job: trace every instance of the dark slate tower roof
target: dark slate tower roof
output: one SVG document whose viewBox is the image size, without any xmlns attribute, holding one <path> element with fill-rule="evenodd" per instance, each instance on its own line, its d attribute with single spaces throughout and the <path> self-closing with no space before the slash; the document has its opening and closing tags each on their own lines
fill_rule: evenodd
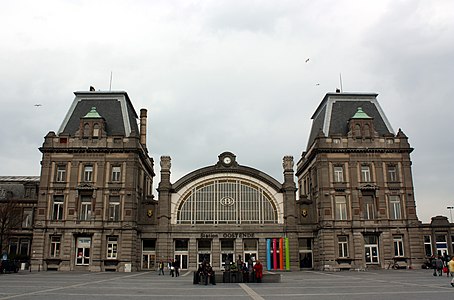
<svg viewBox="0 0 454 300">
<path fill-rule="evenodd" d="M 391 126 L 379 104 L 377 98 L 378 94 L 374 93 L 327 93 L 315 112 L 312 117 L 312 126 L 308 142 L 307 150 L 311 146 L 317 136 L 322 132 L 326 136 L 331 136 L 335 135 L 346 136 L 349 130 L 348 125 L 349 120 L 357 113 L 359 107 L 361 107 L 363 112 L 368 116 L 373 118 L 374 126 L 379 135 L 382 136 L 390 134 L 394 135 L 394 131 Z"/>
<path fill-rule="evenodd" d="M 138 116 L 129 98 L 128 94 L 124 91 L 78 91 L 73 93 L 76 96 L 68 112 L 59 129 L 58 134 L 65 133 L 74 136 L 80 125 L 80 119 L 84 117 L 95 107 L 98 114 L 105 119 L 106 125 L 105 129 L 108 136 L 113 135 L 130 136 L 132 131 L 139 135 L 137 122 Z"/>
</svg>

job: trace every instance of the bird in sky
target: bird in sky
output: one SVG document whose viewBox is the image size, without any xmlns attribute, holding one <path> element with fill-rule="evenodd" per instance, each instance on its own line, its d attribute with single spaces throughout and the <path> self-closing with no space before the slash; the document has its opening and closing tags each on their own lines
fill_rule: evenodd
<svg viewBox="0 0 454 300">
<path fill-rule="evenodd" d="M 308 57 L 305 61 L 305 63 L 308 63 L 309 62 L 309 58 Z"/>
<path fill-rule="evenodd" d="M 35 107 L 39 107 L 43 105 L 41 104 L 34 104 Z"/>
<path fill-rule="evenodd" d="M 316 86 L 319 86 L 320 84 L 321 83 L 316 83 Z"/>
</svg>

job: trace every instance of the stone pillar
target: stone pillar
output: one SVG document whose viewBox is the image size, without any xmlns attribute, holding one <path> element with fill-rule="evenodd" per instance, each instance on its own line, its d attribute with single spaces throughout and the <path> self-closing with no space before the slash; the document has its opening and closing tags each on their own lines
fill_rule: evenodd
<svg viewBox="0 0 454 300">
<path fill-rule="evenodd" d="M 294 178 L 294 169 L 293 171 L 294 163 L 292 155 L 283 157 L 284 181 L 282 187 L 284 198 L 284 235 L 289 239 L 290 267 L 291 270 L 299 270 L 299 255 L 298 246 L 297 223 L 297 217 L 298 219 L 296 204 L 296 190 L 297 192 L 296 184 Z"/>
</svg>

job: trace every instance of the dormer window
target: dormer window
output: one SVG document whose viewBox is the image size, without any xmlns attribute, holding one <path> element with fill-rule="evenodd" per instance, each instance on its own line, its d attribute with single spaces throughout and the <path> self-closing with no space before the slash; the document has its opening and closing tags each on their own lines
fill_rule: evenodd
<svg viewBox="0 0 454 300">
<path fill-rule="evenodd" d="M 82 133 L 82 138 L 96 138 L 94 139 L 100 138 L 103 136 L 105 125 L 105 121 L 103 117 L 97 112 L 96 107 L 92 107 L 90 111 L 83 117 L 81 118 L 80 122 L 80 126 L 79 133 Z"/>
</svg>

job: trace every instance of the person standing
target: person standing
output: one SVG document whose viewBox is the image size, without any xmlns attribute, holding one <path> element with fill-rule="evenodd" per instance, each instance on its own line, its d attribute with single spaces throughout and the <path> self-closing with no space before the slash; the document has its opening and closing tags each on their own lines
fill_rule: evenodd
<svg viewBox="0 0 454 300">
<path fill-rule="evenodd" d="M 164 273 L 164 262 L 162 260 L 160 261 L 158 267 L 159 265 L 159 273 L 157 274 L 161 275 L 162 272 L 162 275 L 166 275 Z"/>
<path fill-rule="evenodd" d="M 436 270 L 438 274 L 438 276 L 442 276 L 443 268 L 443 262 L 440 255 L 439 254 L 435 260 Z M 435 274 L 434 272 L 434 276 L 436 276 Z"/>
<path fill-rule="evenodd" d="M 174 265 L 174 261 L 173 259 L 169 261 L 169 264 L 170 274 L 173 278 L 174 276 L 174 272 L 175 268 Z"/>
<path fill-rule="evenodd" d="M 257 284 L 262 282 L 263 272 L 263 266 L 260 261 L 258 258 L 253 268 L 255 272 L 255 276 Z"/>
<path fill-rule="evenodd" d="M 179 277 L 179 271 L 180 265 L 179 260 L 175 260 L 173 263 L 175 275 L 175 277 Z"/>
<path fill-rule="evenodd" d="M 451 273 L 451 276 L 453 276 L 454 270 L 454 255 L 448 263 L 449 272 Z M 454 287 L 454 277 L 451 281 L 451 286 Z"/>
</svg>

